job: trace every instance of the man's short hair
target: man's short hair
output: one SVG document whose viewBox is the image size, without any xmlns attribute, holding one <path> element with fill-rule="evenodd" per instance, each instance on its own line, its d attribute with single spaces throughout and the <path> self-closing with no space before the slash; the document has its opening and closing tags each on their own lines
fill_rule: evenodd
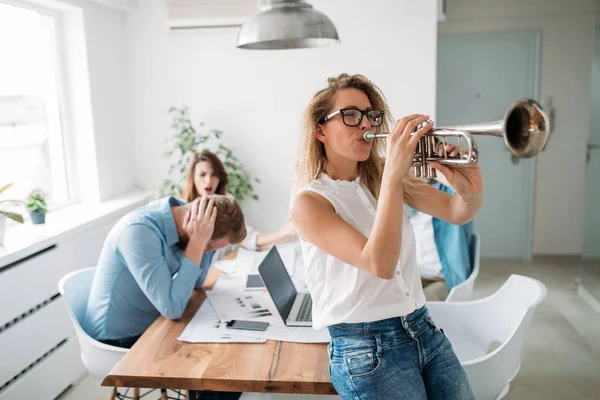
<svg viewBox="0 0 600 400">
<path fill-rule="evenodd" d="M 217 209 L 217 215 L 212 239 L 217 239 L 228 238 L 231 244 L 236 244 L 242 242 L 247 235 L 244 215 L 240 205 L 234 197 L 225 195 L 216 195 L 208 196 L 208 199 L 213 199 L 215 205 Z"/>
</svg>

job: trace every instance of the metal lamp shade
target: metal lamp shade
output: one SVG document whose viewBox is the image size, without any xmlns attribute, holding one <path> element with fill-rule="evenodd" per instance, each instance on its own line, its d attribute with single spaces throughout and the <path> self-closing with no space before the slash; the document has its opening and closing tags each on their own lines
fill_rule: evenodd
<svg viewBox="0 0 600 400">
<path fill-rule="evenodd" d="M 337 31 L 331 20 L 324 14 L 316 10 L 304 0 L 266 0 L 258 13 L 248 19 L 242 26 L 239 32 L 237 48 L 260 50 L 291 49 L 327 46 L 340 42 Z"/>
</svg>

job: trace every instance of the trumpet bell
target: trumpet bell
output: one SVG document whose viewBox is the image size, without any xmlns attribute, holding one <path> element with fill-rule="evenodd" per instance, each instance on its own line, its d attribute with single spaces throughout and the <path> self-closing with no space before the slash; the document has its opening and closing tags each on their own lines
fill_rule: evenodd
<svg viewBox="0 0 600 400">
<path fill-rule="evenodd" d="M 543 111 L 541 106 L 535 100 L 529 99 L 521 99 L 514 104 L 507 112 L 504 121 L 503 137 L 506 145 L 514 155 L 520 158 L 530 158 L 538 154 L 544 147 L 548 138 L 549 128 L 549 120 L 547 116 Z"/>
</svg>

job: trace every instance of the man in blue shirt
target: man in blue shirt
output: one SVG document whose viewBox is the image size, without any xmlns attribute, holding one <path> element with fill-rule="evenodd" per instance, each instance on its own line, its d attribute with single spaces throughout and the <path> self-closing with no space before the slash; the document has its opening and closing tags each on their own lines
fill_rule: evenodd
<svg viewBox="0 0 600 400">
<path fill-rule="evenodd" d="M 426 297 L 428 301 L 444 301 L 450 290 L 467 279 L 471 273 L 473 267 L 470 255 L 471 244 L 474 237 L 474 221 L 461 225 L 454 225 L 437 218 L 421 213 L 408 207 L 408 214 L 415 233 L 417 248 L 417 260 Z M 456 194 L 441 171 L 437 171 L 437 178 L 428 180 L 429 184 L 441 191 L 454 195 Z M 458 157 L 459 151 L 455 145 L 450 144 L 446 146 L 446 153 L 452 157 Z M 438 152 L 442 151 L 440 146 Z"/>
<path fill-rule="evenodd" d="M 231 196 L 213 195 L 187 204 L 173 197 L 156 200 L 129 213 L 120 219 L 108 234 L 101 252 L 88 299 L 85 330 L 94 338 L 108 344 L 129 348 L 153 322 L 160 314 L 170 319 L 179 319 L 182 315 L 193 290 L 201 287 L 206 277 L 215 250 L 229 244 L 242 242 L 246 235 L 244 216 L 239 204 Z M 233 398 L 224 393 L 210 392 L 216 396 L 207 398 Z"/>
<path fill-rule="evenodd" d="M 471 244 L 474 237 L 473 220 L 463 225 L 454 225 L 437 218 L 419 212 L 408 207 L 408 215 L 414 231 L 416 239 L 417 260 L 426 297 L 428 301 L 443 301 L 453 287 L 465 281 L 471 273 L 473 267 L 470 255 Z M 454 189 L 434 180 L 431 184 L 435 188 L 454 195 Z"/>
</svg>

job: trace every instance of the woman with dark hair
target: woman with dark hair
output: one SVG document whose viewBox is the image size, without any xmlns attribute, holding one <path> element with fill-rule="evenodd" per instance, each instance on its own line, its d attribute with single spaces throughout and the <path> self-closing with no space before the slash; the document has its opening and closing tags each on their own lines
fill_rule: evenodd
<svg viewBox="0 0 600 400">
<path fill-rule="evenodd" d="M 218 194 L 227 195 L 227 190 L 229 182 L 227 173 L 221 161 L 214 153 L 207 151 L 203 151 L 194 155 L 191 159 L 187 171 L 186 182 L 182 197 L 184 201 L 189 202 L 193 201 L 197 198 Z M 278 231 L 264 233 L 257 230 L 246 224 L 247 235 L 245 240 L 239 244 L 242 247 L 249 250 L 263 250 L 275 245 L 288 243 L 298 240 L 296 231 L 292 223 L 288 220 L 281 227 Z M 220 259 L 232 250 L 231 246 L 227 246 L 216 253 L 214 257 L 213 262 Z"/>
<path fill-rule="evenodd" d="M 188 166 L 185 186 L 182 197 L 184 201 L 189 203 L 199 197 L 215 194 L 219 194 L 223 195 L 227 194 L 228 180 L 228 176 L 222 162 L 214 153 L 208 151 L 204 151 L 193 155 Z"/>
</svg>

